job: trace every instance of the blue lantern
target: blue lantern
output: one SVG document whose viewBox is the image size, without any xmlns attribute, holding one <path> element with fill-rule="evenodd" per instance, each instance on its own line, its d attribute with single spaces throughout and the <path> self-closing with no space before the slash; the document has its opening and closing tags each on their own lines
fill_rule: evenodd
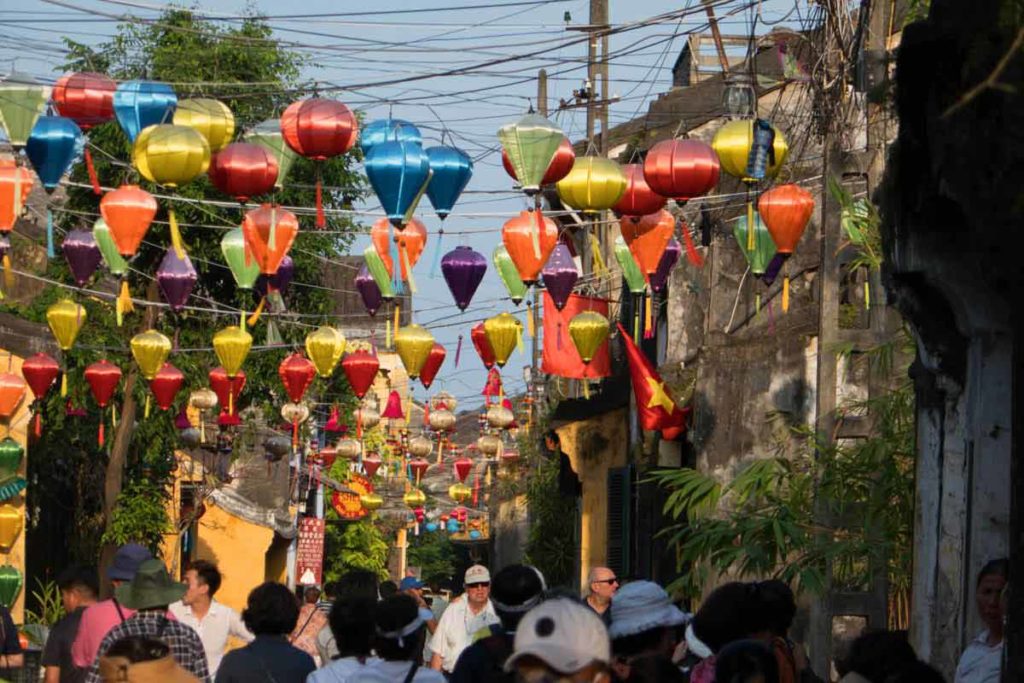
<svg viewBox="0 0 1024 683">
<path fill-rule="evenodd" d="M 83 152 L 85 140 L 83 133 L 77 124 L 69 118 L 57 116 L 39 116 L 26 143 L 25 152 L 47 192 L 52 192 L 59 184 L 63 176 Z"/>
<path fill-rule="evenodd" d="M 458 532 L 460 527 L 458 521 L 453 519 L 449 519 L 447 523 L 447 529 L 448 533 L 453 534 Z"/>
<path fill-rule="evenodd" d="M 365 169 L 369 180 L 391 224 L 400 228 L 409 221 L 431 177 L 430 160 L 420 145 L 406 142 L 388 141 L 373 146 L 365 161 Z"/>
<path fill-rule="evenodd" d="M 473 164 L 469 156 L 460 149 L 445 146 L 430 147 L 426 151 L 433 174 L 426 191 L 428 197 L 441 221 L 446 218 L 473 175 Z"/>
<path fill-rule="evenodd" d="M 177 104 L 177 97 L 173 89 L 169 84 L 159 82 L 134 80 L 120 83 L 114 92 L 113 101 L 114 112 L 119 124 L 132 143 L 142 130 L 149 126 L 164 123 L 170 123 Z"/>
<path fill-rule="evenodd" d="M 481 538 L 481 532 L 478 530 L 474 530 L 469 531 L 469 536 L 471 540 L 477 540 Z"/>
<path fill-rule="evenodd" d="M 425 526 L 426 531 L 432 533 L 438 531 L 438 524 L 434 522 L 428 522 Z"/>
<path fill-rule="evenodd" d="M 413 124 L 405 120 L 388 118 L 375 120 L 367 124 L 360 132 L 359 144 L 365 157 L 368 155 L 374 146 L 386 141 L 408 142 L 415 144 L 422 144 L 422 135 L 418 128 Z"/>
</svg>

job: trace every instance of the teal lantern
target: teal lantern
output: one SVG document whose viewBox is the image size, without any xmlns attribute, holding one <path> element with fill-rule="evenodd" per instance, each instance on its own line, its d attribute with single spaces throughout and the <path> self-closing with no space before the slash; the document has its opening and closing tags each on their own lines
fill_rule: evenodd
<svg viewBox="0 0 1024 683">
<path fill-rule="evenodd" d="M 431 178 L 430 158 L 418 144 L 398 141 L 386 141 L 372 147 L 364 162 L 366 174 L 375 193 L 391 224 L 401 229 L 409 221 Z"/>
</svg>

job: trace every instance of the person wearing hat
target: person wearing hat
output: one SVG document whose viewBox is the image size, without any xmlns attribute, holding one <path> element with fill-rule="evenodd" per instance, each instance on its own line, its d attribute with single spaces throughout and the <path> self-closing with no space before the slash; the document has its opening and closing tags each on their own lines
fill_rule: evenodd
<svg viewBox="0 0 1024 683">
<path fill-rule="evenodd" d="M 199 679 L 182 669 L 172 657 L 168 645 L 162 641 L 142 636 L 130 636 L 113 643 L 105 656 L 100 658 L 100 676 L 103 683 L 149 683 L 153 681 L 164 683 L 198 683 Z"/>
<path fill-rule="evenodd" d="M 433 634 L 436 630 L 438 623 L 433 613 L 423 597 L 423 589 L 425 585 L 421 580 L 413 576 L 408 576 L 403 578 L 399 585 L 399 591 L 406 594 L 410 595 L 417 603 L 420 615 L 423 617 L 428 633 Z"/>
<path fill-rule="evenodd" d="M 528 612 L 518 624 L 514 640 L 514 651 L 505 664 L 505 670 L 516 674 L 520 681 L 562 681 L 576 683 L 608 683 L 612 680 L 610 666 L 611 653 L 607 630 L 599 617 L 585 605 L 568 598 L 558 598 L 543 602 Z"/>
<path fill-rule="evenodd" d="M 675 606 L 666 591 L 656 583 L 649 581 L 637 581 L 626 584 L 613 596 L 609 610 L 611 618 L 609 634 L 614 655 L 613 667 L 617 676 L 625 681 L 630 676 L 630 663 L 635 659 L 646 657 L 660 657 L 670 661 L 674 650 L 690 617 Z"/>
<path fill-rule="evenodd" d="M 115 596 L 93 604 L 82 613 L 78 631 L 71 649 L 72 662 L 77 668 L 88 669 L 94 663 L 101 642 L 110 630 L 133 615 L 135 611 L 120 603 Z M 133 579 L 138 568 L 144 561 L 152 559 L 153 555 L 147 548 L 137 543 L 129 543 L 119 547 L 107 572 L 107 579 L 115 589 L 124 583 Z"/>
<path fill-rule="evenodd" d="M 444 683 L 445 679 L 442 674 L 422 665 L 422 650 L 426 632 L 423 616 L 412 597 L 402 593 L 397 593 L 377 604 L 374 615 L 374 651 L 379 659 L 367 662 L 364 668 L 347 678 L 345 683 Z"/>
<path fill-rule="evenodd" d="M 431 668 L 451 674 L 460 655 L 473 640 L 474 634 L 499 621 L 489 597 L 490 589 L 490 575 L 488 569 L 481 565 L 473 565 L 467 569 L 464 577 L 465 593 L 462 599 L 452 602 L 442 616 L 429 646 L 433 653 L 430 664 Z"/>
<path fill-rule="evenodd" d="M 162 562 L 155 559 L 148 559 L 140 564 L 132 580 L 116 587 L 114 597 L 119 604 L 135 611 L 132 616 L 110 630 L 100 643 L 96 660 L 92 665 L 86 678 L 86 683 L 100 683 L 100 660 L 117 640 L 134 636 L 143 636 L 164 641 L 169 647 L 174 660 L 184 669 L 202 681 L 209 681 L 210 677 L 205 651 L 199 635 L 190 627 L 173 619 L 168 613 L 168 606 L 182 597 L 187 589 L 187 584 L 172 580 Z"/>
</svg>

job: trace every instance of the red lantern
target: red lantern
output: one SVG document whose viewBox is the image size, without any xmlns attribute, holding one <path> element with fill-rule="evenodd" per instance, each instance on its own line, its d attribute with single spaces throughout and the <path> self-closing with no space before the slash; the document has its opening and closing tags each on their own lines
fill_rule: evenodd
<svg viewBox="0 0 1024 683">
<path fill-rule="evenodd" d="M 813 196 L 805 189 L 793 183 L 775 187 L 762 194 L 758 202 L 758 211 L 776 245 L 778 253 L 788 255 L 793 253 L 803 234 L 815 207 Z"/>
<path fill-rule="evenodd" d="M 381 257 L 389 273 L 393 276 L 394 269 L 390 246 L 392 239 L 396 242 L 401 266 L 402 279 L 408 281 L 409 277 L 409 271 L 418 261 L 423 251 L 427 237 L 427 231 L 422 222 L 414 218 L 400 231 L 392 238 L 390 233 L 391 225 L 387 218 L 381 218 L 374 223 L 371 230 L 371 239 L 376 250 Z"/>
<path fill-rule="evenodd" d="M 673 235 L 675 227 L 675 217 L 665 209 L 654 213 L 638 217 L 634 216 L 624 217 L 620 222 L 621 233 L 642 272 L 648 277 L 656 272 L 662 256 Z"/>
<path fill-rule="evenodd" d="M 558 229 L 556 224 L 539 210 L 524 211 L 504 224 L 502 231 L 503 242 L 524 283 L 530 286 L 535 282 L 558 240 Z"/>
<path fill-rule="evenodd" d="M 424 459 L 411 459 L 408 463 L 410 469 L 416 481 L 419 482 L 429 467 L 429 462 Z"/>
<path fill-rule="evenodd" d="M 496 359 L 494 352 L 486 336 L 483 321 L 472 328 L 471 333 L 471 338 L 479 356 L 487 369 L 489 370 L 495 365 Z"/>
<path fill-rule="evenodd" d="M 680 203 L 705 194 L 717 184 L 720 173 L 720 163 L 717 155 L 710 145 L 701 141 L 692 139 L 659 141 L 648 153 L 643 164 L 644 177 L 651 190 L 660 195 L 673 198 Z"/>
<path fill-rule="evenodd" d="M 274 190 L 279 168 L 276 157 L 263 147 L 252 143 L 236 142 L 228 145 L 213 155 L 208 172 L 212 184 L 219 190 L 243 203 L 252 197 L 269 193 Z"/>
<path fill-rule="evenodd" d="M 122 376 L 122 372 L 119 367 L 104 359 L 90 365 L 85 369 L 84 376 L 89 385 L 94 399 L 101 408 L 106 408 Z"/>
<path fill-rule="evenodd" d="M 243 219 L 242 228 L 246 243 L 264 275 L 275 275 L 282 261 L 290 249 L 299 230 L 298 218 L 293 213 L 279 206 L 270 204 L 262 204 L 261 206 L 246 213 Z"/>
<path fill-rule="evenodd" d="M 341 362 L 341 366 L 356 396 L 360 399 L 364 397 L 372 385 L 379 369 L 379 360 L 376 355 L 365 350 L 359 350 L 347 354 Z"/>
<path fill-rule="evenodd" d="M 453 463 L 453 471 L 460 482 L 464 483 L 466 479 L 472 470 L 473 466 L 473 461 L 466 457 L 464 457 L 457 460 Z"/>
<path fill-rule="evenodd" d="M 237 401 L 246 383 L 246 375 L 241 369 L 233 378 L 228 376 L 226 370 L 219 366 L 209 371 L 208 376 L 210 387 L 217 395 L 219 404 L 226 410 L 228 415 L 236 415 L 238 411 L 237 406 Z"/>
<path fill-rule="evenodd" d="M 330 445 L 328 445 L 320 450 L 320 456 L 324 470 L 330 469 L 333 465 L 337 458 L 337 451 L 335 447 Z"/>
<path fill-rule="evenodd" d="M 378 470 L 381 464 L 381 460 L 378 456 L 372 455 L 368 455 L 362 459 L 362 467 L 367 477 L 373 477 Z"/>
<path fill-rule="evenodd" d="M 380 417 L 391 419 L 403 419 L 404 415 L 401 404 L 401 398 L 397 391 L 393 390 L 389 394 L 385 409 L 382 413 Z"/>
<path fill-rule="evenodd" d="M 575 161 L 575 153 L 571 143 L 566 137 L 559 146 L 548 167 L 541 181 L 541 185 L 553 185 L 565 177 L 571 170 Z M 513 179 L 518 180 L 517 176 L 506 153 L 503 148 L 502 153 L 502 163 L 505 170 Z"/>
<path fill-rule="evenodd" d="M 279 366 L 279 376 L 291 401 L 297 403 L 301 401 L 306 391 L 314 379 L 316 372 L 314 364 L 310 360 L 300 353 L 293 353 L 284 359 Z"/>
<path fill-rule="evenodd" d="M 461 506 L 454 509 L 451 516 L 461 523 L 465 523 L 468 518 L 468 510 L 464 507 Z"/>
<path fill-rule="evenodd" d="M 8 420 L 12 417 L 18 408 L 25 396 L 27 389 L 26 381 L 21 376 L 11 373 L 2 373 L 0 376 L 0 418 Z"/>
<path fill-rule="evenodd" d="M 423 367 L 420 372 L 419 378 L 424 387 L 429 389 L 437 373 L 443 364 L 446 356 L 446 349 L 441 343 L 435 343 L 428 355 Z"/>
<path fill-rule="evenodd" d="M 63 76 L 56 83 L 52 92 L 52 100 L 59 114 L 73 120 L 83 132 L 87 132 L 93 127 L 114 119 L 113 98 L 116 85 L 114 80 L 104 74 L 81 72 Z M 83 150 L 88 174 L 96 195 L 102 194 L 92 159 L 90 148 L 87 144 Z"/>
<path fill-rule="evenodd" d="M 644 177 L 642 164 L 628 164 L 623 169 L 627 179 L 627 186 L 625 192 L 612 209 L 618 214 L 628 216 L 642 216 L 657 212 L 665 206 L 667 199 L 651 189 Z"/>
<path fill-rule="evenodd" d="M 158 207 L 156 199 L 148 192 L 135 185 L 123 185 L 117 189 L 106 193 L 100 201 L 100 209 L 102 216 L 108 227 L 112 238 L 120 254 L 126 258 L 132 257 L 137 251 L 156 214 Z"/>
<path fill-rule="evenodd" d="M 59 364 L 50 356 L 44 353 L 37 353 L 24 361 L 22 365 L 22 375 L 32 391 L 36 401 L 42 401 L 45 397 L 60 373 Z"/>
<path fill-rule="evenodd" d="M 165 363 L 150 382 L 150 388 L 156 400 L 156 404 L 160 409 L 165 411 L 171 408 L 175 398 L 185 380 L 184 374 L 174 366 L 169 363 Z"/>
</svg>

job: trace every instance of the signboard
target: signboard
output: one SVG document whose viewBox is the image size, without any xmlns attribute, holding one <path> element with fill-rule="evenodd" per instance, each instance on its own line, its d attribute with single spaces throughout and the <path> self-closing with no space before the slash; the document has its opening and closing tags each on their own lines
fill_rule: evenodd
<svg viewBox="0 0 1024 683">
<path fill-rule="evenodd" d="M 374 492 L 372 484 L 365 476 L 351 473 L 346 484 L 352 492 L 333 491 L 331 501 L 332 507 L 341 519 L 345 521 L 354 521 L 364 518 L 367 514 L 360 500 L 361 495 Z"/>
<path fill-rule="evenodd" d="M 304 517 L 299 520 L 295 575 L 297 584 L 302 585 L 322 585 L 322 573 L 324 549 L 324 538 L 325 524 L 324 520 L 312 517 Z"/>
</svg>

